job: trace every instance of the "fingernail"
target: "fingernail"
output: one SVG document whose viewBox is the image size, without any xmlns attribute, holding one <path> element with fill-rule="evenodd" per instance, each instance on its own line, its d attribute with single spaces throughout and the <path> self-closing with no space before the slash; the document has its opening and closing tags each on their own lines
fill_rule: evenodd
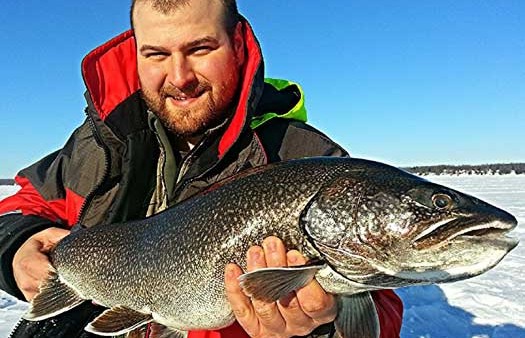
<svg viewBox="0 0 525 338">
<path fill-rule="evenodd" d="M 292 253 L 288 255 L 288 259 L 290 263 L 297 263 L 298 261 L 298 256 L 294 253 Z"/>
<path fill-rule="evenodd" d="M 266 248 L 269 252 L 270 253 L 275 253 L 277 250 L 277 243 L 273 240 L 269 240 L 267 243 Z"/>
<path fill-rule="evenodd" d="M 252 250 L 250 253 L 250 257 L 252 261 L 258 261 L 260 259 L 261 255 L 259 251 L 260 250 Z"/>
</svg>

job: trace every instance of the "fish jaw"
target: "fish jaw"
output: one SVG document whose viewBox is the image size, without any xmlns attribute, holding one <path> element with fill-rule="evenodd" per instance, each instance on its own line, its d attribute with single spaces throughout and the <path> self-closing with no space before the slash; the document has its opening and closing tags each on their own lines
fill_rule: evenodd
<svg viewBox="0 0 525 338">
<path fill-rule="evenodd" d="M 380 264 L 375 265 L 377 269 L 385 274 L 392 275 L 404 280 L 413 281 L 413 283 L 407 282 L 407 284 L 420 284 L 449 282 L 461 280 L 473 277 L 481 274 L 493 268 L 518 244 L 517 240 L 508 237 L 492 236 L 488 238 L 484 238 L 477 236 L 459 236 L 447 244 L 441 246 L 435 250 L 430 250 L 413 252 L 410 259 L 404 258 L 411 263 L 398 270 L 389 268 L 388 266 Z"/>
<path fill-rule="evenodd" d="M 411 248 L 405 248 L 405 254 L 400 256 L 395 264 L 386 265 L 376 261 L 375 267 L 382 272 L 405 280 L 414 281 L 414 284 L 425 283 L 434 283 L 458 281 L 479 275 L 493 268 L 511 251 L 518 245 L 519 240 L 507 234 L 517 226 L 517 220 L 511 215 L 503 211 L 490 217 L 461 217 L 442 222 L 431 231 L 416 237 Z"/>
</svg>

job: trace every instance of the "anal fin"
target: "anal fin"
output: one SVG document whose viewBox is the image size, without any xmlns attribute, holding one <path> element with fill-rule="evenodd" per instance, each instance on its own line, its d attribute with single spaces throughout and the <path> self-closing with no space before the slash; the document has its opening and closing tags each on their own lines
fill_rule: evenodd
<svg viewBox="0 0 525 338">
<path fill-rule="evenodd" d="M 380 329 L 379 320 L 376 307 L 371 294 L 368 291 L 363 293 L 356 294 L 349 296 L 341 296 L 338 300 L 338 314 L 335 323 L 336 330 L 337 332 L 336 337 L 341 338 L 352 338 L 356 337 L 365 338 L 380 338 Z"/>
<path fill-rule="evenodd" d="M 123 306 L 117 306 L 105 311 L 86 326 L 85 330 L 91 333 L 102 336 L 114 336 L 124 334 L 150 322 L 153 320 L 151 314 L 145 314 L 128 308 Z"/>
<path fill-rule="evenodd" d="M 246 294 L 251 297 L 268 302 L 273 302 L 308 284 L 314 278 L 316 273 L 326 265 L 316 262 L 316 265 L 306 265 L 293 267 L 273 268 L 266 268 L 260 269 L 244 274 L 239 277 L 240 284 Z"/>
<path fill-rule="evenodd" d="M 84 301 L 77 292 L 62 282 L 56 270 L 52 267 L 50 267 L 49 273 L 46 279 L 40 287 L 39 293 L 35 296 L 31 302 L 31 306 L 28 312 L 22 317 L 25 319 L 31 321 L 38 321 L 50 318 L 67 311 L 79 305 Z"/>
</svg>

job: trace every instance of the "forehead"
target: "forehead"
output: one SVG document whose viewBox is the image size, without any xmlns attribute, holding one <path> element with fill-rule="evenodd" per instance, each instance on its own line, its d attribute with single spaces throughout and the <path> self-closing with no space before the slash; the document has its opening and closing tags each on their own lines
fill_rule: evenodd
<svg viewBox="0 0 525 338">
<path fill-rule="evenodd" d="M 134 7 L 133 16 L 133 24 L 136 38 L 139 43 L 144 40 L 158 40 L 169 39 L 174 40 L 186 39 L 190 36 L 201 35 L 213 36 L 219 38 L 224 32 L 224 7 L 221 1 L 211 0 L 191 0 L 186 3 L 178 6 L 168 11 L 157 9 L 153 6 L 152 1 L 138 1 Z"/>
</svg>

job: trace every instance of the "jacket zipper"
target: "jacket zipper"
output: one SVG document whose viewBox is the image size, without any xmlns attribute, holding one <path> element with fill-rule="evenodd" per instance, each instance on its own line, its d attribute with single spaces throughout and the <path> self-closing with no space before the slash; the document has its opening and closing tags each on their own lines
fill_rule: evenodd
<svg viewBox="0 0 525 338">
<path fill-rule="evenodd" d="M 88 193 L 79 211 L 77 223 L 81 224 L 85 216 L 85 212 L 90 205 L 93 199 L 99 190 L 107 179 L 109 175 L 110 159 L 110 152 L 107 146 L 103 141 L 99 133 L 95 123 L 94 119 L 89 112 L 89 108 L 85 108 L 85 113 L 88 119 L 89 125 L 90 127 L 96 142 L 104 151 L 105 164 L 102 178 L 100 182 Z"/>
<path fill-rule="evenodd" d="M 14 335 L 24 320 L 23 318 L 20 318 L 11 331 L 11 332 L 7 338 L 17 338 Z"/>
<path fill-rule="evenodd" d="M 159 161 L 162 161 L 162 166 L 160 170 L 159 169 L 159 164 L 157 164 L 157 173 L 160 177 L 160 182 L 161 186 L 159 187 L 155 187 L 155 189 L 161 188 L 162 192 L 162 197 L 163 201 L 160 203 L 163 204 L 166 200 L 166 207 L 168 204 L 168 194 L 166 186 L 164 171 L 164 170 L 166 163 L 166 150 L 164 145 L 161 140 L 161 138 L 155 128 L 152 128 L 154 134 L 156 138 L 159 145 L 160 152 L 159 157 Z M 154 212 L 157 213 L 157 211 Z"/>
<path fill-rule="evenodd" d="M 173 198 L 178 199 L 174 196 L 180 196 L 181 192 L 188 186 L 192 184 L 193 182 L 206 175 L 215 165 L 212 166 L 202 173 L 192 178 L 182 181 L 183 177 L 191 165 L 194 161 L 194 156 L 198 148 L 201 148 L 205 142 L 209 142 L 208 141 L 206 136 L 198 142 L 190 151 L 182 162 L 179 171 L 178 169 L 176 185 L 181 184 L 175 189 Z"/>
</svg>

